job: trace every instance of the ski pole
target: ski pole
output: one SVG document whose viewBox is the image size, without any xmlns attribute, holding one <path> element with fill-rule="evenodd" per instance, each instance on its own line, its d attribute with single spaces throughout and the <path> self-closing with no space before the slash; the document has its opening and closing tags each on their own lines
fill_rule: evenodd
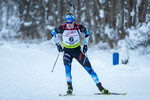
<svg viewBox="0 0 150 100">
<path fill-rule="evenodd" d="M 57 61 L 60 54 L 60 52 L 59 52 L 56 59 L 52 69 L 51 71 L 52 73 L 54 69 Z"/>
</svg>

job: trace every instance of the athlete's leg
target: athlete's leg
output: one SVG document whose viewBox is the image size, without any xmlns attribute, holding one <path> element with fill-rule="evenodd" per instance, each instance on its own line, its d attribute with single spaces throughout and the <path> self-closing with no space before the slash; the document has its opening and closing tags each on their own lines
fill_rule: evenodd
<svg viewBox="0 0 150 100">
<path fill-rule="evenodd" d="M 99 80 L 98 76 L 97 75 L 93 69 L 90 63 L 88 58 L 80 51 L 80 52 L 76 54 L 76 57 L 75 57 L 78 61 L 85 69 L 91 76 L 94 81 L 96 84 L 99 90 L 103 93 L 108 93 L 108 90 L 103 88 L 103 86 L 102 86 L 100 81 Z"/>
<path fill-rule="evenodd" d="M 96 84 L 100 83 L 100 82 L 97 75 L 91 66 L 89 59 L 80 51 L 81 52 L 77 53 L 75 58 L 76 58 L 79 63 L 83 66 L 88 73 L 89 73 Z"/>
<path fill-rule="evenodd" d="M 66 76 L 68 88 L 67 94 L 69 90 L 70 93 L 68 94 L 72 94 L 73 87 L 72 86 L 72 80 L 71 71 L 71 67 L 72 59 L 73 59 L 71 55 L 70 54 L 65 52 L 63 58 L 64 65 L 65 67 Z"/>
</svg>

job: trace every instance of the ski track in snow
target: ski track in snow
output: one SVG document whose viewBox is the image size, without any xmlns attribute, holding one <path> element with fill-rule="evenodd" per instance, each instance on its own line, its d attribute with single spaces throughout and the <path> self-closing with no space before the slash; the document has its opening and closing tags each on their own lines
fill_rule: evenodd
<svg viewBox="0 0 150 100">
<path fill-rule="evenodd" d="M 122 65 L 122 64 L 115 66 L 112 65 L 112 53 L 107 51 L 101 51 L 94 48 L 89 48 L 87 54 L 93 68 L 97 74 L 100 80 L 105 88 L 112 92 L 127 92 L 127 95 L 123 96 L 97 96 L 93 94 L 99 92 L 95 84 L 90 76 L 78 62 L 74 58 L 72 65 L 72 72 L 74 92 L 75 96 L 61 97 L 57 95 L 60 93 L 66 93 L 67 88 L 65 76 L 65 71 L 62 59 L 63 54 L 60 55 L 53 73 L 51 71 L 55 60 L 57 56 L 58 52 L 55 46 L 50 44 L 49 42 L 38 44 L 30 44 L 8 43 L 7 42 L 0 46 L 0 100 L 71 100 L 69 99 L 76 100 L 99 100 L 97 99 L 104 100 L 150 100 L 150 91 L 149 93 L 150 85 L 150 55 L 136 55 L 130 54 L 129 65 Z"/>
</svg>

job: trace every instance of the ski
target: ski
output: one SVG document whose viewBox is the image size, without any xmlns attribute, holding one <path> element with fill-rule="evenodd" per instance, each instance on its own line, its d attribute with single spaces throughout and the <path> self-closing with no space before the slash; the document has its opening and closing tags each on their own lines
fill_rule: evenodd
<svg viewBox="0 0 150 100">
<path fill-rule="evenodd" d="M 109 92 L 108 94 L 100 93 L 95 93 L 95 95 L 126 95 L 128 93 L 121 93 Z"/>
<path fill-rule="evenodd" d="M 59 94 L 59 96 L 75 96 L 75 94 Z"/>
<path fill-rule="evenodd" d="M 108 94 L 100 93 L 96 93 L 93 95 L 126 95 L 128 93 L 121 93 L 109 92 Z M 59 96 L 77 96 L 74 94 L 59 94 Z"/>
</svg>

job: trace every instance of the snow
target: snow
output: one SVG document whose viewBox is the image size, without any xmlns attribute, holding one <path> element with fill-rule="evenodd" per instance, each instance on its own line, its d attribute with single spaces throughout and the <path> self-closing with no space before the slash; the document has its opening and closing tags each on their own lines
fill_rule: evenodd
<svg viewBox="0 0 150 100">
<path fill-rule="evenodd" d="M 105 30 L 104 34 L 107 34 L 110 39 L 114 39 L 116 36 L 115 31 L 112 27 L 111 29 L 108 24 L 105 26 Z"/>
<path fill-rule="evenodd" d="M 74 92 L 77 96 L 63 97 L 59 97 L 58 94 L 61 93 L 65 93 L 67 89 L 64 68 L 62 59 L 63 54 L 60 55 L 53 73 L 51 71 L 55 60 L 58 54 L 56 47 L 49 41 L 43 43 L 37 44 L 26 44 L 15 42 L 12 43 L 8 42 L 1 42 L 0 49 L 0 100 L 71 100 L 69 99 L 76 100 L 99 100 L 97 99 L 104 100 L 150 100 L 150 91 L 149 93 L 150 85 L 150 55 L 137 55 L 130 53 L 129 64 L 125 65 L 120 64 L 116 66 L 112 66 L 112 53 L 114 52 L 108 51 L 101 51 L 93 47 L 89 48 L 87 54 L 93 67 L 104 87 L 113 92 L 127 92 L 127 95 L 123 96 L 97 96 L 93 93 L 99 92 L 92 79 L 79 63 L 75 60 L 73 60 L 72 68 L 72 72 Z"/>
<path fill-rule="evenodd" d="M 55 28 L 54 26 L 49 26 L 51 25 L 47 26 L 47 29 L 51 30 Z"/>
<path fill-rule="evenodd" d="M 100 3 L 105 3 L 105 0 L 99 0 Z"/>
<path fill-rule="evenodd" d="M 24 22 L 24 26 L 30 26 L 32 23 L 33 22 Z"/>
<path fill-rule="evenodd" d="M 98 15 L 102 18 L 104 18 L 104 10 L 102 8 L 100 11 L 100 15 Z"/>
<path fill-rule="evenodd" d="M 144 47 L 144 44 L 150 43 L 147 41 L 149 41 L 150 31 L 150 21 L 148 24 L 144 23 L 143 23 L 138 27 L 140 28 L 134 29 L 132 26 L 131 28 L 126 30 L 126 33 L 127 31 L 129 35 L 128 39 L 125 40 L 128 41 L 128 46 L 134 48 L 136 47 L 136 51 L 139 51 L 136 53 L 142 54 L 146 54 L 150 52 L 150 46 L 148 45 Z M 141 47 L 140 44 L 143 44 Z"/>
<path fill-rule="evenodd" d="M 133 9 L 132 8 L 132 12 L 129 14 L 133 17 L 135 14 L 135 13 Z"/>
</svg>

